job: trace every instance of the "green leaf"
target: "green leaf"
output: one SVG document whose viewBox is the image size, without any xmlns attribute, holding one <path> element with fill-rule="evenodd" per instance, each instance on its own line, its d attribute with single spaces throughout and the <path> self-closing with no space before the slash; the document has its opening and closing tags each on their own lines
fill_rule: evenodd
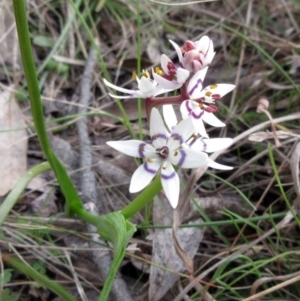
<svg viewBox="0 0 300 301">
<path fill-rule="evenodd" d="M 5 285 L 9 282 L 10 282 L 10 281 L 12 277 L 12 273 L 13 269 L 5 269 L 3 273 L 0 273 L 0 286 L 4 286 Z"/>
<path fill-rule="evenodd" d="M 107 300 L 110 290 L 119 267 L 121 264 L 125 255 L 126 248 L 136 229 L 135 225 L 130 222 L 124 218 L 123 214 L 119 211 L 120 212 L 113 212 L 103 216 L 99 216 L 97 225 L 96 225 L 98 233 L 100 234 L 102 238 L 111 242 L 112 242 L 114 249 L 114 256 L 113 261 L 100 296 L 99 301 L 103 301 Z"/>
<path fill-rule="evenodd" d="M 0 301 L 17 301 L 19 298 L 19 296 L 15 294 L 12 294 L 10 290 L 10 289 L 5 288 L 7 289 L 5 289 L 3 290 L 0 296 Z"/>
<path fill-rule="evenodd" d="M 40 35 L 36 35 L 33 40 L 33 43 L 38 46 L 51 48 L 53 47 L 53 43 L 54 43 L 52 38 L 46 36 Z"/>
</svg>

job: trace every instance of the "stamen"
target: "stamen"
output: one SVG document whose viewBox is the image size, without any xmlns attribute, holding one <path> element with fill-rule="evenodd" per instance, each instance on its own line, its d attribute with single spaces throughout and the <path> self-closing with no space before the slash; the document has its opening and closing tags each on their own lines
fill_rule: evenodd
<svg viewBox="0 0 300 301">
<path fill-rule="evenodd" d="M 166 146 L 164 146 L 161 148 L 156 149 L 156 153 L 162 158 L 165 159 L 168 157 L 169 153 L 169 148 Z"/>
<path fill-rule="evenodd" d="M 156 73 L 161 76 L 163 76 L 163 74 L 164 74 L 162 69 L 159 67 L 155 67 L 155 73 Z"/>
<path fill-rule="evenodd" d="M 143 76 L 147 78 L 151 77 L 150 76 L 148 71 L 147 70 L 143 70 L 142 75 Z"/>
<path fill-rule="evenodd" d="M 205 96 L 210 97 L 212 94 L 212 92 L 208 91 L 205 93 Z"/>
<path fill-rule="evenodd" d="M 135 71 L 133 71 L 132 74 L 132 79 L 136 80 L 137 79 L 137 75 Z"/>
<path fill-rule="evenodd" d="M 210 89 L 215 89 L 219 86 L 216 84 L 212 84 L 211 86 L 210 84 Z"/>
</svg>

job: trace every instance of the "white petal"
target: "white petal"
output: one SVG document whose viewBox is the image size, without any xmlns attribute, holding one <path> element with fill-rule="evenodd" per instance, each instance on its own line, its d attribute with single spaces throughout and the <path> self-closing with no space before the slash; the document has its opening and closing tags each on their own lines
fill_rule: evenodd
<svg viewBox="0 0 300 301">
<path fill-rule="evenodd" d="M 190 74 L 191 73 L 187 70 L 179 67 L 177 70 L 176 76 L 177 78 L 178 83 L 184 84 L 188 78 Z"/>
<path fill-rule="evenodd" d="M 161 160 L 159 159 L 153 159 L 151 163 L 147 160 L 145 163 L 138 167 L 138 168 L 134 173 L 131 179 L 129 190 L 132 194 L 133 193 L 137 192 L 143 189 L 149 184 L 156 174 L 159 169 L 161 165 Z"/>
<path fill-rule="evenodd" d="M 195 130 L 194 129 L 193 122 L 192 124 L 191 118 L 188 118 L 183 120 L 175 126 L 167 143 L 167 147 L 168 146 L 170 151 L 177 149 L 179 146 L 185 142 L 191 137 Z"/>
<path fill-rule="evenodd" d="M 156 82 L 165 89 L 172 91 L 178 89 L 182 86 L 183 83 L 179 83 L 175 81 L 172 81 L 162 77 L 155 73 L 153 73 L 153 77 Z"/>
<path fill-rule="evenodd" d="M 161 67 L 163 71 L 163 72 L 168 74 L 169 70 L 167 66 L 170 61 L 172 64 L 172 60 L 169 57 L 164 54 L 162 54 L 161 57 Z"/>
<path fill-rule="evenodd" d="M 215 84 L 205 87 L 198 96 L 200 96 L 197 98 L 203 97 L 207 103 L 211 102 L 211 103 L 217 100 L 233 90 L 235 87 L 235 85 L 229 84 Z"/>
<path fill-rule="evenodd" d="M 158 110 L 159 109 L 154 108 L 151 110 L 150 121 L 150 135 L 152 142 L 152 143 L 155 148 L 159 148 L 166 145 L 169 134 L 165 126 L 162 118 Z"/>
<path fill-rule="evenodd" d="M 213 138 L 209 139 L 203 138 L 199 138 L 193 143 L 192 148 L 193 149 L 195 149 L 209 153 L 215 152 L 220 150 L 228 148 L 232 143 L 233 139 L 229 138 Z"/>
<path fill-rule="evenodd" d="M 196 48 L 198 51 L 202 51 L 205 55 L 206 53 L 210 47 L 210 43 L 212 43 L 212 42 L 208 36 L 204 36 L 199 39 L 199 40 L 195 42 L 196 46 Z"/>
<path fill-rule="evenodd" d="M 184 119 L 188 118 L 192 110 L 192 104 L 191 100 L 185 100 L 185 102 L 184 100 L 180 106 L 180 110 L 182 117 L 182 119 Z"/>
<path fill-rule="evenodd" d="M 129 140 L 125 141 L 111 141 L 107 142 L 108 145 L 117 150 L 129 156 L 143 158 L 150 158 L 157 157 L 155 150 L 151 145 L 149 145 L 142 141 L 136 140 Z"/>
<path fill-rule="evenodd" d="M 131 90 L 123 88 L 117 86 L 112 84 L 105 79 L 103 79 L 105 85 L 113 89 L 127 94 L 131 94 L 135 92 L 137 90 Z"/>
<path fill-rule="evenodd" d="M 200 70 L 194 74 L 194 75 L 189 82 L 187 89 L 188 95 L 189 95 L 191 99 L 198 99 L 200 94 L 201 94 L 203 82 L 208 69 L 208 67 L 205 68 Z"/>
<path fill-rule="evenodd" d="M 177 125 L 177 118 L 175 112 L 173 108 L 173 105 L 163 105 L 162 108 L 163 112 L 163 116 L 166 124 L 170 132 L 174 129 L 173 128 Z"/>
<path fill-rule="evenodd" d="M 145 96 L 150 97 L 154 95 L 155 91 L 156 84 L 150 79 L 144 76 L 142 76 L 139 83 L 139 88 L 140 90 Z"/>
<path fill-rule="evenodd" d="M 202 118 L 192 118 L 192 120 L 194 127 L 197 132 L 198 133 L 202 136 L 204 137 L 208 137 L 208 135 L 205 128 L 203 123 Z"/>
<path fill-rule="evenodd" d="M 168 41 L 173 45 L 173 46 L 175 49 L 180 63 L 182 63 L 183 57 L 180 47 L 177 45 L 179 44 L 177 44 L 171 40 Z"/>
<path fill-rule="evenodd" d="M 233 169 L 232 167 L 224 165 L 217 163 L 214 161 L 210 159 L 209 160 L 208 166 L 215 169 L 224 170 L 229 170 Z"/>
<path fill-rule="evenodd" d="M 177 151 L 173 152 L 169 155 L 169 159 L 171 163 L 177 166 L 184 168 L 195 168 L 202 167 L 208 165 L 209 161 L 208 156 L 207 154 L 197 150 L 184 148 Z"/>
<path fill-rule="evenodd" d="M 180 187 L 179 178 L 176 172 L 170 162 L 166 161 L 161 168 L 161 180 L 162 186 L 167 197 L 171 205 L 174 209 L 176 208 L 178 204 Z"/>
<path fill-rule="evenodd" d="M 210 113 L 205 111 L 202 117 L 202 118 L 204 121 L 212 126 L 217 127 L 222 127 L 226 125 L 218 119 L 213 113 Z"/>
</svg>

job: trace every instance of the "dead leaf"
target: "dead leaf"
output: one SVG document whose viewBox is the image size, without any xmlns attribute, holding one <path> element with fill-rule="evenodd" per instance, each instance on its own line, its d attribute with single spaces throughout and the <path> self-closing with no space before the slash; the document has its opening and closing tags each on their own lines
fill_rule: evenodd
<svg viewBox="0 0 300 301">
<path fill-rule="evenodd" d="M 158 65 L 160 63 L 161 57 L 161 53 L 159 49 L 159 44 L 157 40 L 153 38 L 152 38 L 148 44 L 147 47 L 147 53 L 149 58 L 154 65 Z"/>
<path fill-rule="evenodd" d="M 184 272 L 186 269 L 185 265 L 182 260 L 177 254 L 175 248 L 172 237 L 172 229 L 165 229 L 161 230 L 156 230 L 153 239 L 153 243 L 152 262 L 156 264 L 151 266 L 150 271 L 150 277 L 149 300 L 153 301 L 160 300 L 179 278 L 179 273 Z M 181 246 L 188 256 L 193 260 L 204 233 L 204 229 L 191 227 L 192 228 L 183 228 L 178 230 L 176 234 L 178 240 Z M 161 204 L 154 203 L 154 208 L 153 212 L 155 224 L 171 225 L 172 223 L 171 218 L 173 210 L 167 200 L 163 209 L 161 208 Z M 200 218 L 192 223 L 201 223 Z M 165 270 L 165 268 L 172 271 L 172 272 Z"/>
<path fill-rule="evenodd" d="M 290 164 L 292 176 L 293 181 L 295 189 L 297 196 L 297 198 L 295 199 L 293 204 L 297 212 L 297 213 L 299 217 L 300 209 L 300 189 L 299 172 L 299 168 L 300 148 L 300 142 L 298 142 L 293 152 L 291 157 Z"/>
<path fill-rule="evenodd" d="M 23 117 L 19 107 L 10 91 L 7 90 L 0 93 L 0 159 L 1 163 L 0 168 L 0 176 L 1 180 L 0 191 L 0 196 L 4 195 L 13 188 L 22 175 L 26 172 L 27 166 L 27 146 L 28 138 L 24 120 L 23 122 Z"/>
<path fill-rule="evenodd" d="M 172 238 L 172 229 L 166 229 L 162 230 L 156 230 L 153 242 L 153 250 L 152 261 L 156 264 L 151 266 L 150 273 L 150 279 L 149 300 L 153 301 L 160 300 L 179 278 L 179 273 L 186 271 L 185 265 L 176 253 Z M 190 228 L 182 228 L 177 231 L 176 236 L 181 246 L 191 259 L 194 257 L 198 249 L 200 243 L 203 237 L 204 232 L 203 228 L 196 228 L 192 227 Z M 191 223 L 201 223 L 201 218 Z M 166 271 L 165 268 L 172 271 L 173 272 Z M 163 268 L 156 267 L 157 265 L 163 267 Z"/>
</svg>

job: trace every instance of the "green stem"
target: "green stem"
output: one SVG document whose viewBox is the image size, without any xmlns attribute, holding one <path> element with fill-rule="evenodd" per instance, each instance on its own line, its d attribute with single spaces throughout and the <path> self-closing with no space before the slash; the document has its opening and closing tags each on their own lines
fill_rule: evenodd
<svg viewBox="0 0 300 301">
<path fill-rule="evenodd" d="M 145 206 L 161 191 L 162 187 L 160 179 L 160 175 L 156 176 L 152 183 L 143 190 L 139 196 L 134 199 L 131 203 L 121 210 L 121 212 L 125 218 L 125 219 L 129 219 L 137 213 Z"/>
<path fill-rule="evenodd" d="M 3 255 L 3 257 L 4 261 L 8 263 L 15 268 L 19 270 L 36 281 L 56 294 L 66 301 L 76 301 L 76 299 L 67 291 L 60 285 L 34 270 L 30 265 L 24 263 L 17 259 L 12 257 L 13 256 L 7 256 Z"/>
<path fill-rule="evenodd" d="M 43 115 L 43 111 L 38 83 L 36 70 L 33 57 L 26 12 L 26 5 L 24 0 L 13 0 L 14 12 L 15 16 L 21 54 L 25 76 L 27 83 L 29 94 L 31 109 L 35 127 L 40 143 L 44 153 L 56 176 L 66 200 L 67 204 L 68 213 L 72 214 L 76 213 L 77 208 L 81 208 L 82 204 L 76 191 L 65 168 L 53 152 L 50 145 L 47 134 Z"/>
</svg>

